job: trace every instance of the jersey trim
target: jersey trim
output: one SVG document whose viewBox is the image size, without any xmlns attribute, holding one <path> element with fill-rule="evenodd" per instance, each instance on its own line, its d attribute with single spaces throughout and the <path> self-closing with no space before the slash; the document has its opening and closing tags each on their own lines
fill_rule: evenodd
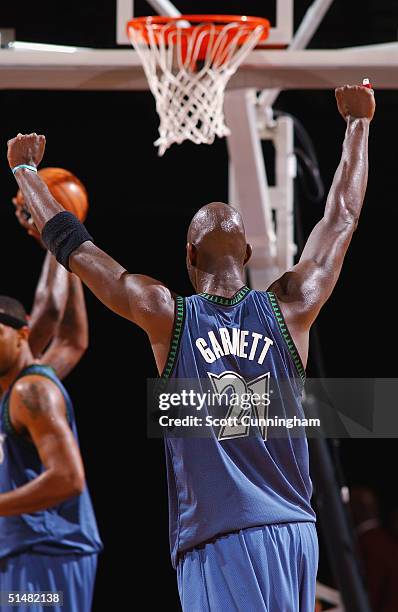
<svg viewBox="0 0 398 612">
<path fill-rule="evenodd" d="M 200 296 L 213 303 L 219 304 L 225 306 L 233 306 L 237 304 L 242 301 L 251 290 L 248 286 L 244 286 L 236 293 L 230 298 L 202 292 L 198 294 Z"/>
<path fill-rule="evenodd" d="M 5 432 L 9 434 L 17 435 L 17 433 L 11 422 L 9 412 L 8 402 L 9 398 L 6 398 L 4 402 L 3 414 L 3 418 L 4 428 Z"/>
<path fill-rule="evenodd" d="M 183 326 L 185 318 L 185 305 L 184 298 L 180 296 L 176 296 L 175 303 L 175 314 L 173 330 L 167 361 L 161 376 L 162 379 L 166 379 L 170 377 L 174 368 L 182 334 Z"/>
<path fill-rule="evenodd" d="M 278 324 L 279 328 L 288 348 L 293 361 L 296 367 L 298 373 L 304 384 L 306 376 L 305 369 L 302 362 L 295 344 L 292 338 L 278 303 L 276 296 L 273 292 L 266 292 L 269 299 L 270 303 Z"/>
</svg>

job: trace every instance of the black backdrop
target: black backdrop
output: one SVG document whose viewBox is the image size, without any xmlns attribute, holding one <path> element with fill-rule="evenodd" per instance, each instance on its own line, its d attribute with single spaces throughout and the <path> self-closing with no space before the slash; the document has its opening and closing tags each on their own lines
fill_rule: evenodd
<svg viewBox="0 0 398 612">
<path fill-rule="evenodd" d="M 18 132 L 44 132 L 48 141 L 44 165 L 61 166 L 74 171 L 89 189 L 91 207 L 87 225 L 99 245 L 133 272 L 146 273 L 160 279 L 176 291 L 189 295 L 190 289 L 184 265 L 185 234 L 191 215 L 205 202 L 227 199 L 227 155 L 225 141 L 218 141 L 211 147 L 186 144 L 173 148 L 160 160 L 152 144 L 158 133 L 153 98 L 148 92 L 132 93 L 94 92 L 0 91 L 1 200 L 0 215 L 1 293 L 17 296 L 30 308 L 43 254 L 22 232 L 14 219 L 10 201 L 17 188 L 6 161 L 6 141 Z M 86 291 L 90 323 L 90 350 L 66 382 L 74 399 L 87 474 L 106 551 L 100 561 L 94 610 L 110 609 L 105 600 L 111 596 L 116 610 L 130 609 L 136 586 L 148 578 L 150 606 L 177 609 L 175 578 L 168 556 L 166 491 L 162 442 L 145 439 L 145 380 L 157 373 L 145 334 L 131 324 L 115 316 Z M 369 187 L 363 214 L 336 290 L 319 318 L 319 330 L 327 376 L 395 376 L 396 367 L 396 332 L 393 302 L 396 272 L 397 197 L 396 153 L 398 93 L 377 91 L 378 110 L 371 132 Z M 113 46 L 113 2 L 85 1 L 83 9 L 75 0 L 61 5 L 44 1 L 33 7 L 27 1 L 0 11 L 0 26 L 17 26 L 18 39 Z M 379 0 L 364 2 L 336 0 L 311 44 L 318 49 L 394 40 L 397 31 L 398 1 Z M 329 186 L 340 155 L 344 124 L 336 112 L 333 91 L 294 91 L 282 93 L 276 106 L 299 117 L 313 138 L 325 184 Z M 389 477 L 395 461 L 395 440 L 372 442 L 361 440 L 342 443 L 343 466 L 348 482 L 370 483 L 380 493 L 385 513 L 398 504 L 398 497 Z M 322 214 L 322 207 L 308 202 L 301 191 L 299 203 L 306 236 Z M 295 2 L 297 22 L 310 2 Z M 263 1 L 251 2 L 258 15 L 265 14 Z M 231 4 L 224 0 L 219 7 L 231 13 Z M 87 26 L 96 23 L 88 35 Z"/>
</svg>

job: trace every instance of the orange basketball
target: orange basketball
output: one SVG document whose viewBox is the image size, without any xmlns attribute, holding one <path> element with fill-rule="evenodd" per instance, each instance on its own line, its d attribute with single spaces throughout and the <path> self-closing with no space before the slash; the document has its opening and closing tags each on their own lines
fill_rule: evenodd
<svg viewBox="0 0 398 612">
<path fill-rule="evenodd" d="M 77 177 L 67 170 L 60 168 L 47 167 L 39 170 L 38 173 L 45 182 L 54 198 L 67 210 L 75 214 L 78 219 L 83 222 L 86 218 L 88 211 L 88 194 L 83 184 Z"/>
<path fill-rule="evenodd" d="M 69 211 L 75 214 L 80 221 L 84 222 L 88 212 L 88 194 L 83 184 L 77 177 L 67 170 L 60 168 L 47 167 L 38 171 L 38 173 L 47 185 L 51 193 L 60 205 Z M 24 207 L 25 203 L 22 193 L 19 189 L 16 197 L 13 201 L 15 206 L 20 207 Z"/>
</svg>

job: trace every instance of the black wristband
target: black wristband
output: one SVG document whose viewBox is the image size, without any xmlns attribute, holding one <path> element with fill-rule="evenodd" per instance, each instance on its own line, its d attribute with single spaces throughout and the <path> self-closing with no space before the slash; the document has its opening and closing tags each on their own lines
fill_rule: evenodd
<svg viewBox="0 0 398 612">
<path fill-rule="evenodd" d="M 64 211 L 57 214 L 48 221 L 44 227 L 41 236 L 42 240 L 46 247 L 55 257 L 60 264 L 70 271 L 69 264 L 68 264 L 71 253 L 83 243 L 87 241 L 93 241 L 93 239 L 86 229 L 84 225 L 76 218 L 74 214 L 68 211 Z"/>
</svg>

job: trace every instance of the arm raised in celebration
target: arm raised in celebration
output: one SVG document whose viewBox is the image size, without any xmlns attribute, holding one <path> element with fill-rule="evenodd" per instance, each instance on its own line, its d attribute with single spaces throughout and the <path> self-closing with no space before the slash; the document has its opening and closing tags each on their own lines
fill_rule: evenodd
<svg viewBox="0 0 398 612">
<path fill-rule="evenodd" d="M 148 276 L 130 273 L 109 255 L 96 246 L 88 237 L 71 252 L 68 261 L 69 268 L 78 276 L 105 305 L 119 315 L 132 321 L 144 329 L 156 343 L 159 338 L 169 338 L 174 317 L 174 300 L 171 292 L 160 282 Z M 45 136 L 34 134 L 24 135 L 20 134 L 8 142 L 8 159 L 10 167 L 15 170 L 15 177 L 22 192 L 27 206 L 39 231 L 42 232 L 47 223 L 64 210 L 59 203 L 54 199 L 43 180 L 33 171 L 20 165 L 37 167 L 43 157 L 45 146 Z"/>
<path fill-rule="evenodd" d="M 270 288 L 278 297 L 283 313 L 303 362 L 307 359 L 309 330 L 320 310 L 330 296 L 338 280 L 347 251 L 354 233 L 357 227 L 366 191 L 368 174 L 368 145 L 369 125 L 375 110 L 375 103 L 373 91 L 361 86 L 346 86 L 335 90 L 338 109 L 347 124 L 341 160 L 336 172 L 327 199 L 324 216 L 314 228 L 309 237 L 297 264 L 273 284 Z"/>
</svg>

